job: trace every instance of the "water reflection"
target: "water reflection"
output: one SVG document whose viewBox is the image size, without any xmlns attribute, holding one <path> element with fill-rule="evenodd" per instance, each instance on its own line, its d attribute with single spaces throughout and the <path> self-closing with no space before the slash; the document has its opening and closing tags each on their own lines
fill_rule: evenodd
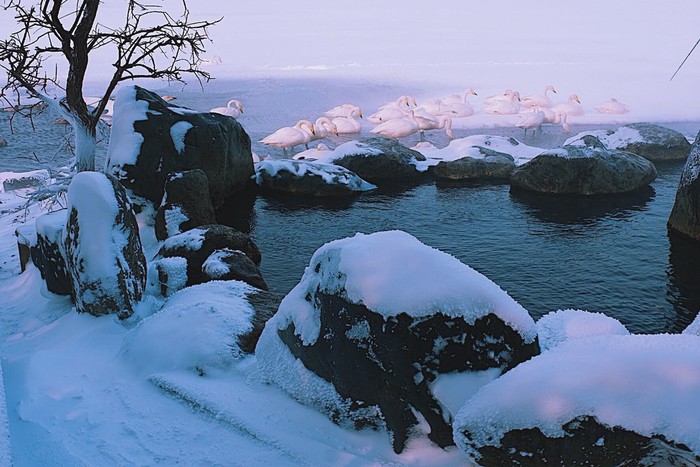
<svg viewBox="0 0 700 467">
<path fill-rule="evenodd" d="M 669 324 L 669 332 L 680 332 L 692 322 L 700 309 L 700 242 L 695 241 L 674 232 L 669 232 L 670 249 L 669 256 L 669 264 L 666 270 L 668 279 L 666 299 L 672 306 L 675 313 Z"/>
<path fill-rule="evenodd" d="M 654 199 L 655 195 L 654 187 L 648 186 L 640 190 L 630 193 L 611 196 L 599 197 L 560 195 L 549 195 L 518 190 L 511 190 L 510 195 L 513 201 L 526 207 L 525 211 L 539 220 L 555 224 L 563 224 L 590 225 L 607 218 L 613 218 L 621 220 L 631 217 L 633 213 L 646 210 L 648 203 Z"/>
</svg>

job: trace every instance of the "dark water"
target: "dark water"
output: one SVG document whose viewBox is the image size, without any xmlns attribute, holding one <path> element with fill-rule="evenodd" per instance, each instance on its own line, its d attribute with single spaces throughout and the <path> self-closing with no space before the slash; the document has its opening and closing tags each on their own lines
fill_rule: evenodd
<svg viewBox="0 0 700 467">
<path fill-rule="evenodd" d="M 403 229 L 429 245 L 449 253 L 492 279 L 525 307 L 536 318 L 556 309 L 577 308 L 604 313 L 620 320 L 633 332 L 679 332 L 691 322 L 700 307 L 700 245 L 669 237 L 666 229 L 683 163 L 657 164 L 659 174 L 650 191 L 635 195 L 607 198 L 548 197 L 510 193 L 508 185 L 438 185 L 431 183 L 372 192 L 347 201 L 323 201 L 283 197 L 260 197 L 250 202 L 245 226 L 263 253 L 262 272 L 271 289 L 285 294 L 298 282 L 314 251 L 326 242 L 360 232 L 368 233 L 392 229 Z M 355 102 L 369 113 L 380 104 L 409 91 L 395 85 L 360 82 L 336 82 L 253 80 L 209 85 L 206 94 L 191 87 L 162 89 L 160 93 L 176 95 L 180 104 L 202 110 L 224 105 L 228 99 L 239 98 L 247 107 L 241 122 L 253 139 L 253 151 L 278 157 L 282 154 L 262 146 L 257 141 L 280 126 L 292 124 L 302 116 L 312 120 L 326 109 L 344 102 Z M 0 148 L 0 170 L 30 170 L 38 167 L 31 153 L 53 154 L 65 135 L 65 128 L 47 123 L 40 136 L 26 128 L 9 136 L 5 124 L 6 116 L 0 115 L 0 136 L 9 140 L 8 148 Z M 522 139 L 520 129 L 456 130 L 456 137 L 482 133 L 513 136 L 535 146 L 555 147 L 567 137 L 557 128 L 546 129 L 543 134 Z M 700 124 L 667 124 L 692 139 Z M 439 147 L 448 143 L 441 134 L 428 137 Z M 572 134 L 593 127 L 572 127 Z M 59 154 L 50 166 L 68 158 Z M 409 139 L 401 142 L 410 146 L 416 141 Z"/>
</svg>

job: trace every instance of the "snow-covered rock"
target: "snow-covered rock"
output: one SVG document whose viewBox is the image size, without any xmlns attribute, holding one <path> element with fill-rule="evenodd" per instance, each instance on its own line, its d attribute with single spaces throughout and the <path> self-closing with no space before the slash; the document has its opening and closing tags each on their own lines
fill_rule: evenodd
<svg viewBox="0 0 700 467">
<path fill-rule="evenodd" d="M 587 135 L 595 136 L 609 149 L 634 153 L 652 161 L 665 160 L 682 160 L 688 157 L 691 145 L 681 133 L 664 127 L 648 123 L 633 123 L 619 127 L 617 130 L 597 130 L 582 132 L 567 140 L 564 145 L 585 145 L 582 138 Z"/>
<path fill-rule="evenodd" d="M 215 280 L 237 280 L 242 281 L 255 287 L 262 290 L 269 290 L 257 265 L 243 252 L 239 250 L 233 250 L 229 248 L 216 249 L 204 262 L 202 266 L 202 273 L 206 281 Z"/>
<path fill-rule="evenodd" d="M 549 313 L 537 321 L 538 340 L 541 351 L 549 350 L 561 344 L 572 340 L 581 339 L 604 335 L 628 335 L 629 332 L 622 323 L 615 319 L 600 313 L 594 313 L 582 310 L 567 309 Z"/>
<path fill-rule="evenodd" d="M 695 140 L 683 170 L 677 191 L 674 205 L 668 221 L 668 227 L 673 230 L 696 240 L 700 240 L 700 133 Z"/>
<path fill-rule="evenodd" d="M 625 152 L 607 149 L 597 138 L 587 135 L 582 138 L 581 144 L 569 145 L 545 151 L 526 164 L 519 167 L 513 172 L 511 179 L 512 187 L 541 193 L 556 194 L 598 195 L 632 192 L 650 184 L 657 176 L 656 168 L 651 162 L 640 156 Z"/>
<path fill-rule="evenodd" d="M 510 155 L 479 147 L 479 151 L 484 156 L 479 158 L 465 157 L 452 161 L 440 161 L 433 169 L 433 174 L 436 179 L 455 180 L 475 180 L 508 181 L 516 166 L 513 159 Z"/>
<path fill-rule="evenodd" d="M 161 241 L 169 237 L 202 225 L 215 224 L 216 220 L 215 212 L 209 194 L 209 189 L 207 175 L 201 170 L 195 169 L 187 171 L 168 174 L 164 190 L 164 195 L 155 218 L 155 228 L 156 238 Z"/>
<path fill-rule="evenodd" d="M 375 185 L 368 183 L 346 168 L 337 165 L 301 160 L 266 160 L 255 164 L 256 173 L 255 178 L 257 185 L 266 190 L 323 197 L 334 196 L 345 196 L 376 189 Z"/>
<path fill-rule="evenodd" d="M 186 280 L 184 285 L 189 286 L 222 278 L 213 276 L 214 267 L 212 254 L 218 251 L 240 251 L 250 259 L 250 263 L 245 263 L 233 261 L 225 265 L 219 262 L 220 269 L 228 268 L 228 276 L 241 280 L 250 280 L 251 285 L 257 286 L 264 284 L 261 274 L 258 269 L 261 259 L 260 251 L 255 243 L 245 234 L 227 226 L 215 224 L 202 226 L 168 238 L 163 244 L 155 260 L 174 258 L 184 258 L 186 262 Z M 157 274 L 160 278 L 159 282 L 167 284 L 165 296 L 174 292 L 173 286 L 180 283 L 182 261 L 176 265 L 171 262 L 157 267 Z M 243 268 L 239 271 L 232 270 L 237 264 Z M 163 282 L 163 275 L 171 278 Z M 205 269 L 205 264 L 209 259 L 209 266 Z"/>
<path fill-rule="evenodd" d="M 6 192 L 25 188 L 38 187 L 46 184 L 50 177 L 49 172 L 44 169 L 34 171 L 17 173 L 11 172 L 0 172 L 0 191 Z"/>
<path fill-rule="evenodd" d="M 395 452 L 401 452 L 420 413 L 430 426 L 430 438 L 440 446 L 453 445 L 450 408 L 461 405 L 445 400 L 451 396 L 469 397 L 459 377 L 472 372 L 494 370 L 492 377 L 537 353 L 535 325 L 527 311 L 490 280 L 449 255 L 425 245 L 404 231 L 388 231 L 328 242 L 314 254 L 300 282 L 283 300 L 276 315 L 268 322 L 255 352 L 263 376 L 305 403 L 318 406 L 335 420 L 354 427 L 387 425 Z M 439 391 L 431 385 L 442 376 L 453 376 L 453 380 L 442 380 Z"/>
<path fill-rule="evenodd" d="M 114 114 L 105 172 L 114 175 L 137 194 L 160 204 L 168 173 L 196 169 L 202 169 L 207 175 L 212 202 L 217 208 L 231 194 L 248 186 L 250 177 L 254 174 L 250 138 L 242 127 L 234 118 L 214 113 L 200 113 L 168 103 L 156 94 L 137 86 L 126 86 L 117 92 Z"/>
<path fill-rule="evenodd" d="M 37 240 L 35 253 L 33 257 L 33 261 L 40 271 L 49 291 L 61 295 L 69 295 L 73 293 L 73 284 L 67 270 L 62 241 L 67 213 L 64 209 L 56 212 L 39 216 L 35 221 Z"/>
<path fill-rule="evenodd" d="M 35 225 L 26 224 L 18 226 L 15 230 L 15 235 L 17 238 L 18 252 L 21 272 L 25 271 L 28 263 L 31 261 L 35 263 L 38 261 L 34 258 L 37 250 L 37 234 Z"/>
<path fill-rule="evenodd" d="M 126 318 L 133 313 L 135 305 L 141 298 L 146 282 L 146 262 L 139 234 L 139 230 L 131 202 L 124 188 L 115 177 L 96 172 L 80 172 L 74 176 L 67 194 L 68 209 L 62 239 L 67 267 L 72 283 L 76 308 L 78 312 L 86 312 L 96 316 L 115 313 L 121 318 Z"/>
<path fill-rule="evenodd" d="M 265 322 L 276 311 L 270 307 L 253 305 L 269 299 L 269 293 L 260 291 L 240 281 L 216 281 L 189 287 L 174 294 L 164 304 L 160 311 L 144 320 L 128 334 L 122 347 L 122 355 L 146 375 L 173 370 L 189 370 L 204 374 L 216 369 L 226 369 L 235 361 L 254 349 Z M 263 300 L 256 298 L 260 294 L 264 295 Z"/>
<path fill-rule="evenodd" d="M 700 461 L 700 424 L 696 409 L 700 404 L 700 337 L 691 335 L 606 335 L 593 338 L 569 341 L 526 362 L 485 386 L 462 407 L 454 421 L 454 434 L 459 448 L 480 465 L 577 465 L 584 459 L 591 465 L 698 465 Z"/>
</svg>

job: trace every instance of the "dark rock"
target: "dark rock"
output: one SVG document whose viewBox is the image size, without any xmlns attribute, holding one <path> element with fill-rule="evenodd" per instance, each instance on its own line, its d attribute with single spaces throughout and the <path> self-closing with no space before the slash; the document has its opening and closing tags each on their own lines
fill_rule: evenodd
<svg viewBox="0 0 700 467">
<path fill-rule="evenodd" d="M 307 161 L 287 160 L 280 161 L 264 161 L 256 164 L 256 182 L 263 190 L 276 191 L 286 193 L 322 197 L 351 196 L 377 187 L 364 181 L 354 173 L 343 167 L 330 164 L 325 164 Z"/>
<path fill-rule="evenodd" d="M 68 193 L 68 214 L 63 236 L 63 247 L 68 271 L 72 281 L 77 312 L 86 312 L 96 316 L 115 313 L 122 319 L 130 316 L 141 297 L 146 283 L 146 262 L 140 239 L 137 221 L 125 189 L 116 178 L 96 172 L 80 172 L 73 177 Z"/>
<path fill-rule="evenodd" d="M 258 267 L 246 254 L 241 251 L 225 248 L 216 250 L 204 261 L 202 268 L 202 273 L 205 281 L 216 280 L 239 280 L 247 283 L 261 290 L 269 290 Z"/>
<path fill-rule="evenodd" d="M 36 250 L 37 240 L 36 227 L 29 225 L 21 225 L 14 231 L 17 238 L 18 250 L 21 272 L 25 271 L 28 263 L 32 260 L 32 249 Z"/>
<path fill-rule="evenodd" d="M 209 194 L 208 180 L 206 175 L 202 170 L 197 169 L 188 171 L 169 174 L 165 184 L 165 191 L 164 196 L 155 218 L 155 228 L 156 238 L 160 241 L 172 236 L 202 225 L 215 224 L 216 220 L 215 212 Z"/>
<path fill-rule="evenodd" d="M 597 138 L 585 135 L 582 145 L 568 145 L 561 148 L 546 151 L 515 170 L 511 177 L 511 187 L 543 193 L 558 194 L 597 195 L 623 193 L 635 191 L 651 183 L 656 177 L 657 173 L 653 164 L 640 156 L 619 151 L 607 150 Z"/>
<path fill-rule="evenodd" d="M 62 240 L 66 219 L 66 211 L 59 211 L 54 213 L 41 215 L 35 221 L 37 237 L 35 263 L 39 269 L 49 291 L 61 295 L 71 295 L 73 291 L 73 285 L 66 266 L 66 261 L 62 249 Z"/>
<path fill-rule="evenodd" d="M 135 131 L 144 138 L 135 163 L 122 162 L 123 155 L 115 152 L 123 150 L 111 142 L 106 170 L 119 178 L 122 183 L 137 194 L 159 203 L 163 195 L 165 181 L 168 173 L 199 169 L 204 171 L 208 179 L 210 194 L 213 206 L 220 206 L 226 198 L 250 184 L 250 177 L 254 174 L 250 138 L 239 123 L 232 117 L 214 113 L 199 113 L 170 104 L 152 92 L 134 85 L 136 100 L 147 102 L 146 119 L 133 121 L 133 128 L 119 128 L 115 125 L 112 130 L 112 140 L 122 137 L 126 138 L 130 132 Z M 170 130 L 177 124 L 179 132 L 184 134 L 183 147 L 177 147 Z M 120 97 L 115 106 L 115 115 L 120 111 Z M 129 99 L 128 95 L 124 92 L 124 99 Z"/>
<path fill-rule="evenodd" d="M 276 313 L 283 297 L 272 292 L 261 290 L 252 290 L 246 293 L 246 298 L 254 310 L 254 315 L 251 323 L 253 327 L 250 332 L 243 334 L 238 337 L 238 345 L 244 352 L 253 354 L 259 339 L 267 321 Z"/>
<path fill-rule="evenodd" d="M 433 174 L 437 179 L 460 180 L 472 180 L 476 179 L 485 180 L 501 180 L 508 181 L 516 166 L 513 157 L 508 154 L 502 153 L 486 148 L 478 147 L 479 151 L 485 156 L 481 159 L 477 159 L 472 157 L 465 157 L 452 161 L 440 161 L 433 169 Z"/>
<path fill-rule="evenodd" d="M 616 149 L 633 153 L 652 161 L 671 160 L 683 160 L 687 158 L 690 151 L 691 146 L 687 139 L 680 133 L 674 130 L 660 126 L 648 123 L 634 123 L 623 126 L 639 131 L 643 141 L 637 141 L 622 145 L 618 145 Z"/>
<path fill-rule="evenodd" d="M 3 139 L 5 138 L 0 138 L 0 147 L 6 147 L 8 145 L 7 140 Z"/>
<path fill-rule="evenodd" d="M 360 154 L 349 154 L 332 162 L 335 164 L 344 167 L 370 183 L 378 184 L 393 180 L 397 181 L 419 177 L 424 174 L 416 169 L 415 161 L 425 161 L 425 157 L 421 153 L 403 146 L 397 140 L 381 137 L 370 137 L 359 140 L 359 145 L 376 150 L 378 154 L 370 155 L 360 152 Z"/>
<path fill-rule="evenodd" d="M 253 241 L 245 234 L 223 225 L 205 225 L 171 237 L 166 240 L 158 254 L 157 258 L 171 258 L 176 257 L 185 258 L 187 262 L 187 286 L 198 284 L 212 280 L 209 276 L 203 272 L 204 263 L 215 251 L 220 250 L 240 251 L 253 261 L 255 267 L 259 265 L 261 260 L 260 251 Z"/>
<path fill-rule="evenodd" d="M 673 443 L 660 434 L 647 437 L 619 427 L 609 427 L 598 422 L 594 417 L 585 416 L 573 419 L 563 425 L 564 435 L 556 437 L 547 437 L 539 428 L 519 429 L 507 432 L 501 439 L 499 446 L 485 446 L 478 449 L 480 456 L 477 464 L 485 467 L 518 466 L 533 466 L 552 465 L 571 466 L 582 465 L 605 466 L 700 466 L 700 457 L 696 455 L 685 445 Z"/>
<path fill-rule="evenodd" d="M 677 191 L 674 205 L 668 221 L 668 228 L 696 240 L 700 241 L 700 133 L 694 143 L 681 176 L 680 182 Z"/>
</svg>

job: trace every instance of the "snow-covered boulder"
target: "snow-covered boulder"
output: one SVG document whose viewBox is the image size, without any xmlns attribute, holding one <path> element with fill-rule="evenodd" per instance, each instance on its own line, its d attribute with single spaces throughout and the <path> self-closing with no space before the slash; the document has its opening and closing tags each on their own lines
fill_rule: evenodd
<svg viewBox="0 0 700 467">
<path fill-rule="evenodd" d="M 696 240 L 700 240 L 700 133 L 693 143 L 692 149 L 684 167 L 676 194 L 675 202 L 668 221 L 668 227 L 673 230 Z"/>
<path fill-rule="evenodd" d="M 581 144 L 583 137 L 589 135 L 597 137 L 608 149 L 624 151 L 633 153 L 652 161 L 671 160 L 683 160 L 688 157 L 691 146 L 687 139 L 679 132 L 660 126 L 648 123 L 632 123 L 621 127 L 616 130 L 595 130 L 580 133 L 567 140 L 564 144 Z"/>
<path fill-rule="evenodd" d="M 268 286 L 264 280 L 258 267 L 245 253 L 239 250 L 233 250 L 229 248 L 216 249 L 204 262 L 202 266 L 202 273 L 206 281 L 220 280 L 237 280 L 242 281 L 262 290 L 268 290 Z"/>
<path fill-rule="evenodd" d="M 261 291 L 239 281 L 218 281 L 189 287 L 171 296 L 163 305 L 160 311 L 142 321 L 125 339 L 121 354 L 145 374 L 177 370 L 187 370 L 205 374 L 217 369 L 226 369 L 239 358 L 253 351 L 265 323 L 276 312 L 274 294 Z"/>
<path fill-rule="evenodd" d="M 33 261 L 40 271 L 42 277 L 45 281 L 49 291 L 60 295 L 69 295 L 73 293 L 72 282 L 67 270 L 62 241 L 66 218 L 66 210 L 38 216 L 35 222 L 37 239 L 36 244 L 36 250 Z"/>
<path fill-rule="evenodd" d="M 276 315 L 268 322 L 256 350 L 260 373 L 301 401 L 318 407 L 338 422 L 353 427 L 385 425 L 390 434 L 394 450 L 401 453 L 421 414 L 430 427 L 429 438 L 442 447 L 453 444 L 450 406 L 454 410 L 470 395 L 459 376 L 490 370 L 492 378 L 537 353 L 535 324 L 527 311 L 490 280 L 448 254 L 427 246 L 405 232 L 387 231 L 328 242 L 314 254 L 300 282 L 283 300 Z"/>
<path fill-rule="evenodd" d="M 0 172 L 0 178 L 2 191 L 6 192 L 25 188 L 38 187 L 45 185 L 50 178 L 49 172 L 44 169 L 34 171 L 17 173 L 11 172 Z"/>
<path fill-rule="evenodd" d="M 511 176 L 511 186 L 514 188 L 543 193 L 556 194 L 598 195 L 632 192 L 650 184 L 656 178 L 657 172 L 653 164 L 641 156 L 621 151 L 609 150 L 594 136 L 585 136 L 581 145 L 566 145 L 562 147 L 545 151 L 526 164 L 517 168 Z"/>
<path fill-rule="evenodd" d="M 202 169 L 207 175 L 212 202 L 216 208 L 235 192 L 248 186 L 250 177 L 254 174 L 250 138 L 239 123 L 234 118 L 215 113 L 201 113 L 168 103 L 156 94 L 137 86 L 125 86 L 117 94 L 105 172 L 115 175 L 119 180 L 136 193 L 157 203 L 161 202 L 166 178 L 169 173 L 195 169 Z"/>
<path fill-rule="evenodd" d="M 700 337 L 688 335 L 609 335 L 567 342 L 526 362 L 485 386 L 462 407 L 454 421 L 454 434 L 458 447 L 479 465 L 517 465 L 530 466 L 553 465 L 626 465 L 700 465 L 700 422 L 696 410 L 700 403 Z"/>
<path fill-rule="evenodd" d="M 508 181 L 516 166 L 512 156 L 485 148 L 479 147 L 479 150 L 484 156 L 479 158 L 465 157 L 452 161 L 441 161 L 433 168 L 432 173 L 436 179 L 457 180 L 473 180 Z"/>
<path fill-rule="evenodd" d="M 261 259 L 260 251 L 253 241 L 245 234 L 227 226 L 215 224 L 202 226 L 168 238 L 163 244 L 155 260 L 174 258 L 184 258 L 186 262 L 186 278 L 184 285 L 189 286 L 220 278 L 215 276 L 217 271 L 222 272 L 223 268 L 227 268 L 226 275 L 232 275 L 241 280 L 245 278 L 251 279 L 251 285 L 257 286 L 264 282 L 258 269 Z M 220 261 L 216 261 L 212 255 L 217 251 L 240 251 L 252 261 L 243 265 L 241 271 L 232 270 L 237 263 L 233 261 L 225 265 Z M 159 268 L 158 275 L 167 274 L 172 278 L 164 283 L 169 284 L 167 295 L 174 292 L 171 285 L 182 281 L 173 278 L 182 277 L 178 267 L 171 262 L 164 267 Z M 208 259 L 210 264 L 205 269 Z M 181 260 L 178 265 L 182 265 Z"/>
<path fill-rule="evenodd" d="M 601 313 L 594 313 L 582 310 L 567 309 L 549 313 L 537 320 L 537 331 L 539 344 L 541 351 L 547 351 L 561 344 L 572 340 L 581 339 L 604 335 L 626 335 L 630 333 L 623 324 L 614 318 L 605 315 Z"/>
<path fill-rule="evenodd" d="M 73 177 L 67 196 L 68 211 L 62 237 L 67 269 L 71 278 L 76 308 L 80 312 L 86 312 L 96 316 L 115 313 L 121 318 L 126 318 L 133 313 L 135 305 L 141 298 L 146 282 L 146 262 L 139 234 L 139 230 L 131 202 L 124 188 L 115 177 L 96 172 L 80 172 Z"/>
<path fill-rule="evenodd" d="M 344 167 L 353 172 L 363 179 L 375 184 L 412 179 L 420 176 L 422 172 L 417 169 L 417 164 L 425 159 L 423 155 L 402 145 L 395 140 L 382 137 L 370 137 L 345 143 L 339 146 L 328 155 L 317 158 L 318 162 L 330 163 Z"/>
<path fill-rule="evenodd" d="M 216 220 L 215 212 L 210 199 L 208 181 L 206 174 L 202 170 L 197 169 L 187 171 L 168 174 L 163 198 L 155 218 L 155 228 L 156 238 L 161 241 L 169 237 L 202 225 L 215 224 Z"/>
<path fill-rule="evenodd" d="M 255 179 L 258 186 L 265 190 L 321 197 L 344 196 L 352 195 L 362 192 L 376 189 L 375 185 L 368 183 L 346 168 L 337 165 L 301 160 L 266 160 L 255 164 L 256 175 Z"/>
<path fill-rule="evenodd" d="M 21 273 L 25 271 L 28 263 L 31 261 L 36 264 L 35 256 L 37 249 L 37 237 L 35 225 L 28 225 L 27 224 L 16 227 L 15 234 L 17 238 L 18 251 L 18 255 L 20 263 L 20 267 Z"/>
</svg>

